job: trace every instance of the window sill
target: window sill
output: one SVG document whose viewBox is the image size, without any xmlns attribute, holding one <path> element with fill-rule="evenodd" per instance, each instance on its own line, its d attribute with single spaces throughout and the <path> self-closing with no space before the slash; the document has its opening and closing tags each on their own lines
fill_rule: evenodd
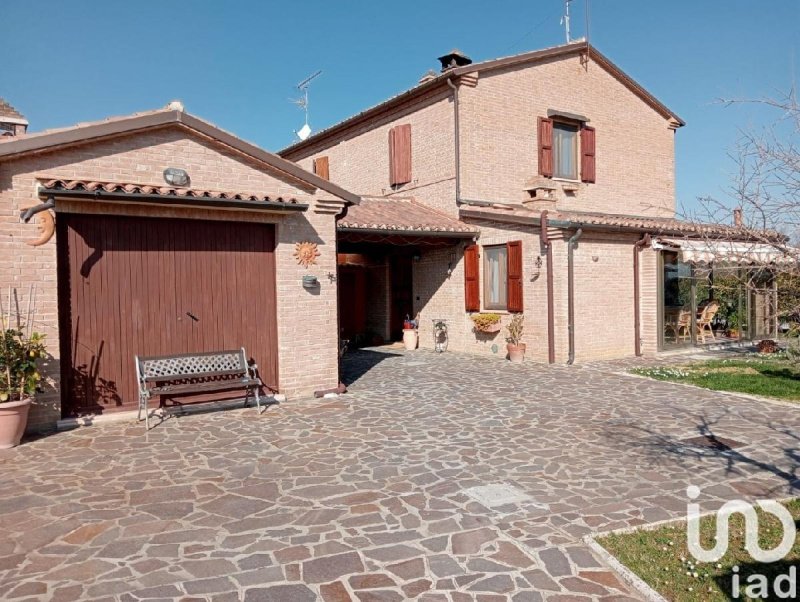
<svg viewBox="0 0 800 602">
<path fill-rule="evenodd" d="M 573 184 L 582 184 L 581 180 L 575 179 L 565 178 L 553 177 L 552 180 L 557 182 L 561 182 Z"/>
</svg>

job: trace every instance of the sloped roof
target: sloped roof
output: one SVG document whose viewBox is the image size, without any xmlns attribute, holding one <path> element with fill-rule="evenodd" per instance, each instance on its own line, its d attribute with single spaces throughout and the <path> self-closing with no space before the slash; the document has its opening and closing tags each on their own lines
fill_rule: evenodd
<svg viewBox="0 0 800 602">
<path fill-rule="evenodd" d="M 412 233 L 417 234 L 472 237 L 478 233 L 478 229 L 455 218 L 409 198 L 381 197 L 362 197 L 360 205 L 348 208 L 346 214 L 337 223 L 337 229 L 341 231 L 382 231 L 394 233 Z"/>
<path fill-rule="evenodd" d="M 614 230 L 689 237 L 722 237 L 734 240 L 750 240 L 756 234 L 740 227 L 718 224 L 686 221 L 673 218 L 600 213 L 575 211 L 547 210 L 547 221 L 552 227 L 567 228 L 579 228 L 605 230 Z M 486 220 L 537 225 L 541 223 L 542 212 L 524 207 L 507 204 L 489 204 L 485 206 L 463 205 L 460 210 L 460 217 Z M 758 237 L 773 238 L 777 241 L 782 239 L 781 234 L 774 232 L 759 232 Z"/>
<path fill-rule="evenodd" d="M 679 127 L 685 125 L 685 121 L 667 107 L 653 95 L 595 48 L 583 40 L 571 43 L 475 63 L 447 70 L 425 79 L 420 83 L 382 102 L 328 127 L 305 139 L 295 143 L 279 151 L 280 156 L 291 156 L 299 151 L 310 147 L 324 139 L 348 128 L 392 110 L 407 101 L 420 96 L 440 86 L 445 87 L 447 81 L 471 73 L 477 73 L 529 63 L 537 62 L 587 52 L 590 58 L 614 76 L 624 85 L 666 119 L 674 120 Z"/>
<path fill-rule="evenodd" d="M 311 187 L 324 190 L 352 204 L 358 204 L 359 197 L 335 184 L 301 168 L 296 164 L 280 157 L 217 127 L 176 107 L 176 103 L 171 103 L 166 108 L 117 117 L 112 117 L 99 121 L 83 123 L 68 127 L 29 134 L 21 137 L 10 137 L 0 143 L 0 162 L 32 153 L 56 151 L 64 147 L 92 142 L 102 139 L 170 125 L 177 125 L 201 134 L 271 167 L 292 179 Z"/>
<path fill-rule="evenodd" d="M 0 119 L 5 118 L 9 118 L 14 120 L 23 122 L 27 125 L 27 121 L 24 116 L 17 110 L 7 101 L 0 96 Z"/>
</svg>

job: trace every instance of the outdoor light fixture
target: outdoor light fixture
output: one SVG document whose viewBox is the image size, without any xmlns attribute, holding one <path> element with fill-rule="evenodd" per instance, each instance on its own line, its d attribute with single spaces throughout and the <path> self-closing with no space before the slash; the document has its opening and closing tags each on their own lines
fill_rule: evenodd
<svg viewBox="0 0 800 602">
<path fill-rule="evenodd" d="M 310 275 L 304 275 L 302 278 L 302 284 L 303 288 L 307 289 L 314 289 L 319 286 L 319 282 L 316 276 Z"/>
<path fill-rule="evenodd" d="M 173 186 L 186 187 L 190 185 L 190 179 L 189 175 L 185 170 L 177 168 L 166 168 L 163 173 L 164 179 L 167 183 Z"/>
</svg>

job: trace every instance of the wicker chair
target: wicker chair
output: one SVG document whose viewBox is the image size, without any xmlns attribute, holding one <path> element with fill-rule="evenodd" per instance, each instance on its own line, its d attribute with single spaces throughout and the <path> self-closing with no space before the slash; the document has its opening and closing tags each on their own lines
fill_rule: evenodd
<svg viewBox="0 0 800 602">
<path fill-rule="evenodd" d="M 715 300 L 711 300 L 702 309 L 696 323 L 697 333 L 697 340 L 704 345 L 708 336 L 714 341 L 716 340 L 711 324 L 721 304 Z"/>
<path fill-rule="evenodd" d="M 665 316 L 665 334 L 671 333 L 676 343 L 688 340 L 691 336 L 691 311 L 686 309 L 676 309 L 667 316 Z"/>
</svg>

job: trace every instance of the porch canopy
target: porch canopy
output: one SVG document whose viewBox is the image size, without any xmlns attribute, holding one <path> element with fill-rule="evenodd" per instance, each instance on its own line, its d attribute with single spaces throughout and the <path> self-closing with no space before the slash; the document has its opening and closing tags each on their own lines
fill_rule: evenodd
<svg viewBox="0 0 800 602">
<path fill-rule="evenodd" d="M 455 243 L 459 240 L 476 238 L 480 231 L 474 226 L 467 224 L 452 216 L 410 198 L 362 197 L 360 204 L 348 207 L 345 214 L 336 222 L 340 240 L 356 243 L 362 242 L 383 243 L 398 245 L 446 245 Z"/>
<path fill-rule="evenodd" d="M 701 265 L 756 266 L 785 265 L 797 262 L 797 257 L 792 255 L 777 247 L 766 243 L 726 240 L 704 240 L 659 238 L 653 244 L 653 248 L 678 252 L 680 262 Z"/>
</svg>

